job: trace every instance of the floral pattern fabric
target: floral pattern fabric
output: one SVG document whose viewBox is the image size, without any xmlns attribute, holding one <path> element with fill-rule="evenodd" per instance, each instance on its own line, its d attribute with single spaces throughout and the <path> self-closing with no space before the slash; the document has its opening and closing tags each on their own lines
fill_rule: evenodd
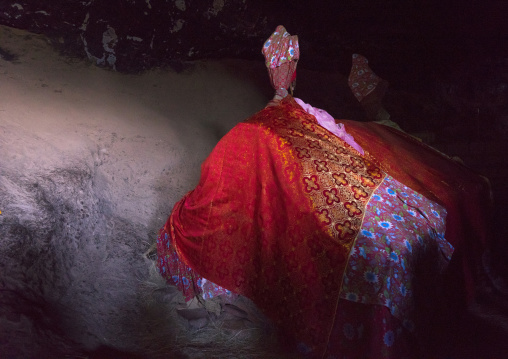
<svg viewBox="0 0 508 359">
<path fill-rule="evenodd" d="M 384 306 L 376 305 L 367 305 L 353 302 L 344 299 L 340 299 L 335 323 L 330 336 L 330 341 L 327 352 L 323 358 L 328 359 L 412 359 L 419 357 L 416 351 L 417 345 L 415 336 L 405 328 L 400 320 L 391 315 L 390 310 Z M 304 346 L 299 346 L 300 352 L 304 353 Z"/>
<path fill-rule="evenodd" d="M 414 358 L 414 336 L 412 283 L 413 270 L 416 258 L 420 258 L 423 252 L 437 248 L 439 252 L 440 266 L 443 271 L 451 257 L 454 249 L 444 238 L 446 212 L 444 208 L 422 196 L 389 176 L 387 176 L 381 185 L 376 189 L 367 206 L 363 224 L 352 251 L 345 273 L 337 312 L 325 358 L 369 358 L 373 356 L 380 358 Z M 173 283 L 184 293 L 187 300 L 199 293 L 205 300 L 220 295 L 228 301 L 234 299 L 236 295 L 230 291 L 202 277 L 184 264 L 174 250 L 172 255 L 158 258 L 160 271 L 170 270 Z M 158 238 L 158 245 L 171 246 L 170 238 L 163 228 Z M 313 356 L 312 351 L 306 343 L 300 342 L 297 349 L 303 356 Z"/>
<path fill-rule="evenodd" d="M 445 269 L 454 251 L 453 247 L 444 237 L 445 230 L 446 210 L 438 204 L 427 199 L 388 175 L 385 180 L 376 191 L 368 204 L 362 227 L 352 250 L 342 285 L 341 298 L 360 303 L 382 305 L 388 308 L 393 316 L 401 320 L 406 329 L 412 331 L 414 327 L 412 315 L 413 307 L 413 278 L 416 265 L 426 265 L 416 261 L 426 257 L 424 252 L 433 251 L 437 253 L 428 265 L 438 266 L 440 271 Z"/>
<path fill-rule="evenodd" d="M 356 98 L 360 102 L 375 89 L 381 80 L 371 69 L 368 64 L 368 60 L 364 56 L 357 54 L 352 54 L 352 66 L 350 74 L 348 80 L 348 84 L 351 90 Z"/>
<path fill-rule="evenodd" d="M 284 26 L 279 25 L 274 32 L 265 42 L 262 48 L 262 52 L 265 57 L 265 63 L 268 68 L 275 68 L 280 66 L 285 63 L 293 61 L 298 59 L 300 54 L 299 49 L 298 37 L 295 35 L 291 36 L 286 30 Z"/>
<path fill-rule="evenodd" d="M 157 241 L 157 246 L 165 246 L 168 250 L 166 256 L 158 256 L 157 261 L 157 265 L 162 276 L 167 279 L 181 291 L 186 301 L 189 301 L 199 295 L 204 299 L 210 299 L 217 296 L 221 296 L 228 302 L 234 300 L 238 295 L 204 278 L 193 270 L 179 259 L 178 255 L 174 248 L 171 238 L 164 227 L 160 231 Z"/>
<path fill-rule="evenodd" d="M 281 98 L 285 98 L 288 94 L 287 90 L 296 77 L 296 73 L 297 61 L 299 57 L 299 50 L 298 37 L 290 35 L 283 26 L 279 25 L 269 39 L 267 39 L 262 48 L 262 52 L 265 58 L 265 63 L 267 67 L 272 86 L 276 90 L 276 94 Z"/>
</svg>

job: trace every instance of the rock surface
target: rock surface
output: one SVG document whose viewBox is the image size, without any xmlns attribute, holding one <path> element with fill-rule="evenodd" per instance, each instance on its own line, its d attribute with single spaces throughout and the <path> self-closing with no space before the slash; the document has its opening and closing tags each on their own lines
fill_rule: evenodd
<svg viewBox="0 0 508 359">
<path fill-rule="evenodd" d="M 16 57 L 10 61 L 0 60 L 0 260 L 0 351 L 5 358 L 54 358 L 75 350 L 91 351 L 102 346 L 128 351 L 140 351 L 140 336 L 147 328 L 140 301 L 146 290 L 141 286 L 149 277 L 149 270 L 153 262 L 142 255 L 155 240 L 176 200 L 197 184 L 201 163 L 221 136 L 235 124 L 263 107 L 266 99 L 255 83 L 235 76 L 237 67 L 252 66 L 245 62 L 225 64 L 210 62 L 197 64 L 182 73 L 152 71 L 141 76 L 120 74 L 61 57 L 51 50 L 46 37 L 0 26 L 0 36 L 6 49 Z"/>
<path fill-rule="evenodd" d="M 437 67 L 446 72 L 464 56 L 472 54 L 507 56 L 507 49 L 501 44 L 508 34 L 504 21 L 508 8 L 503 1 L 489 0 L 480 2 L 451 0 L 446 2 L 434 0 L 422 2 L 397 0 L 388 0 L 378 3 L 367 0 L 348 0 L 337 2 L 318 0 L 311 3 L 285 0 L 276 2 L 263 0 L 209 0 L 205 1 L 187 0 L 114 0 L 108 1 L 58 0 L 43 2 L 35 0 L 11 0 L 0 3 L 0 24 L 46 34 L 63 50 L 90 59 L 101 65 L 124 71 L 137 71 L 168 64 L 178 66 L 178 62 L 207 58 L 240 57 L 256 60 L 260 55 L 260 46 L 279 23 L 285 25 L 289 32 L 298 34 L 303 48 L 302 65 L 315 69 L 348 69 L 352 52 L 359 52 L 376 61 L 378 70 L 393 81 L 397 76 L 397 81 L 422 79 Z"/>
</svg>

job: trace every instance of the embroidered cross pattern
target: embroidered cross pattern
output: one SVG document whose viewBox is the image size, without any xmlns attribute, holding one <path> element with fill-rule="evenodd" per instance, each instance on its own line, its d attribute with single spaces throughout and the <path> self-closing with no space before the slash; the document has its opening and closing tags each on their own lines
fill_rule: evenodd
<svg viewBox="0 0 508 359">
<path fill-rule="evenodd" d="M 346 179 L 346 175 L 343 173 L 339 174 L 334 173 L 332 176 L 335 182 L 338 186 L 344 186 L 348 184 L 348 182 Z"/>
<path fill-rule="evenodd" d="M 303 179 L 305 186 L 305 191 L 309 193 L 313 191 L 313 190 L 317 190 L 319 189 L 319 185 L 317 184 L 318 178 L 317 180 L 317 176 L 313 175 L 309 177 L 304 177 Z"/>
<path fill-rule="evenodd" d="M 350 221 L 346 221 L 342 223 L 338 223 L 335 225 L 335 229 L 337 230 L 339 238 L 343 240 L 347 238 L 349 234 L 350 235 L 354 233 L 354 232 Z"/>
<path fill-rule="evenodd" d="M 326 198 L 326 203 L 330 205 L 332 205 L 334 202 L 339 203 L 340 203 L 340 199 L 338 196 L 337 189 L 335 188 L 330 189 L 332 190 L 325 190 L 324 189 L 323 194 Z"/>
<path fill-rule="evenodd" d="M 314 162 L 316 166 L 316 170 L 319 172 L 328 172 L 329 170 L 327 166 L 327 162 L 326 161 L 322 161 L 314 160 Z"/>
<path fill-rule="evenodd" d="M 357 203 L 355 202 L 346 202 L 344 205 L 344 206 L 348 211 L 349 217 L 358 216 L 362 214 L 362 212 L 358 207 Z"/>
</svg>

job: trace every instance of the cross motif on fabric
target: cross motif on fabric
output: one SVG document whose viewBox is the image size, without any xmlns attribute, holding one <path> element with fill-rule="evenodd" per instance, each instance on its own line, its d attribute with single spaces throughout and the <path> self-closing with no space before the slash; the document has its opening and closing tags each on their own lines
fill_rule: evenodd
<svg viewBox="0 0 508 359">
<path fill-rule="evenodd" d="M 322 161 L 314 160 L 314 162 L 316 166 L 316 170 L 319 172 L 328 172 L 329 170 L 327 166 L 327 162 L 326 161 Z"/>
<path fill-rule="evenodd" d="M 344 205 L 344 206 L 348 211 L 349 217 L 358 216 L 362 214 L 362 212 L 358 207 L 357 203 L 355 202 L 346 202 Z"/>
<path fill-rule="evenodd" d="M 295 148 L 297 152 L 297 156 L 299 159 L 306 158 L 310 158 L 310 155 L 308 149 L 304 148 L 297 147 Z"/>
<path fill-rule="evenodd" d="M 364 176 L 361 176 L 361 181 L 363 186 L 370 187 L 372 188 L 375 187 L 375 183 L 373 182 L 372 178 Z"/>
<path fill-rule="evenodd" d="M 340 239 L 344 239 L 348 237 L 348 235 L 350 235 L 354 233 L 354 232 L 351 227 L 352 227 L 351 223 L 350 221 L 346 221 L 343 223 L 338 223 L 335 225 L 335 229 L 338 231 L 339 237 Z"/>
<path fill-rule="evenodd" d="M 304 177 L 303 179 L 305 186 L 305 188 L 306 192 L 310 192 L 314 190 L 318 190 L 319 189 L 319 185 L 317 184 L 317 180 L 318 182 L 317 176 L 313 175 L 309 177 Z"/>
<path fill-rule="evenodd" d="M 344 186 L 348 184 L 348 181 L 346 180 L 346 176 L 344 173 L 338 174 L 334 173 L 332 176 L 335 181 L 336 184 L 340 186 L 340 185 Z"/>
<path fill-rule="evenodd" d="M 323 224 L 328 225 L 331 223 L 331 219 L 329 215 L 329 211 L 327 209 L 323 209 L 323 210 L 317 212 L 318 214 L 318 218 Z"/>
<path fill-rule="evenodd" d="M 332 205 L 334 202 L 339 203 L 340 203 L 340 198 L 338 197 L 338 193 L 336 188 L 332 188 L 331 190 L 325 190 L 324 189 L 323 194 L 326 198 L 326 200 L 327 204 Z"/>
<path fill-rule="evenodd" d="M 354 198 L 356 199 L 367 198 L 368 196 L 368 195 L 362 188 L 357 186 L 353 186 L 352 189 L 354 193 Z"/>
</svg>

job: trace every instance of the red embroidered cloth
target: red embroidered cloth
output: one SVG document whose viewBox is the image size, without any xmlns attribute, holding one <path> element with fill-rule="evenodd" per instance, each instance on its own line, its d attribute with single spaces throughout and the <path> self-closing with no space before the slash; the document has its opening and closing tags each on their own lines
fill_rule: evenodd
<svg viewBox="0 0 508 359">
<path fill-rule="evenodd" d="M 234 128 L 220 141 L 202 167 L 202 177 L 197 187 L 176 204 L 165 228 L 170 234 L 180 259 L 202 276 L 219 285 L 253 300 L 278 326 L 282 339 L 292 349 L 298 341 L 305 341 L 319 357 L 326 349 L 336 312 L 343 275 L 349 253 L 362 223 L 365 207 L 371 194 L 384 178 L 384 174 L 346 143 L 317 124 L 315 117 L 309 115 L 289 96 L 277 106 L 268 107 Z M 160 245 L 157 255 L 165 256 L 169 250 Z"/>
<path fill-rule="evenodd" d="M 309 343 L 317 358 L 325 352 L 338 308 L 343 275 L 349 253 L 362 223 L 366 205 L 372 193 L 382 181 L 386 173 L 426 197 L 443 205 L 448 210 L 446 238 L 456 249 L 452 262 L 458 272 L 465 273 L 463 282 L 455 282 L 457 292 L 472 294 L 475 277 L 474 271 L 488 237 L 487 220 L 491 203 L 488 183 L 470 170 L 399 131 L 378 124 L 341 121 L 366 152 L 364 158 L 347 144 L 317 124 L 314 117 L 307 114 L 289 96 L 277 106 L 266 108 L 237 126 L 222 139 L 202 167 L 202 175 L 199 185 L 176 204 L 164 228 L 170 235 L 180 259 L 202 276 L 223 287 L 252 299 L 278 326 L 282 339 L 291 349 L 299 342 Z M 158 256 L 171 255 L 171 249 L 159 245 Z"/>
</svg>

